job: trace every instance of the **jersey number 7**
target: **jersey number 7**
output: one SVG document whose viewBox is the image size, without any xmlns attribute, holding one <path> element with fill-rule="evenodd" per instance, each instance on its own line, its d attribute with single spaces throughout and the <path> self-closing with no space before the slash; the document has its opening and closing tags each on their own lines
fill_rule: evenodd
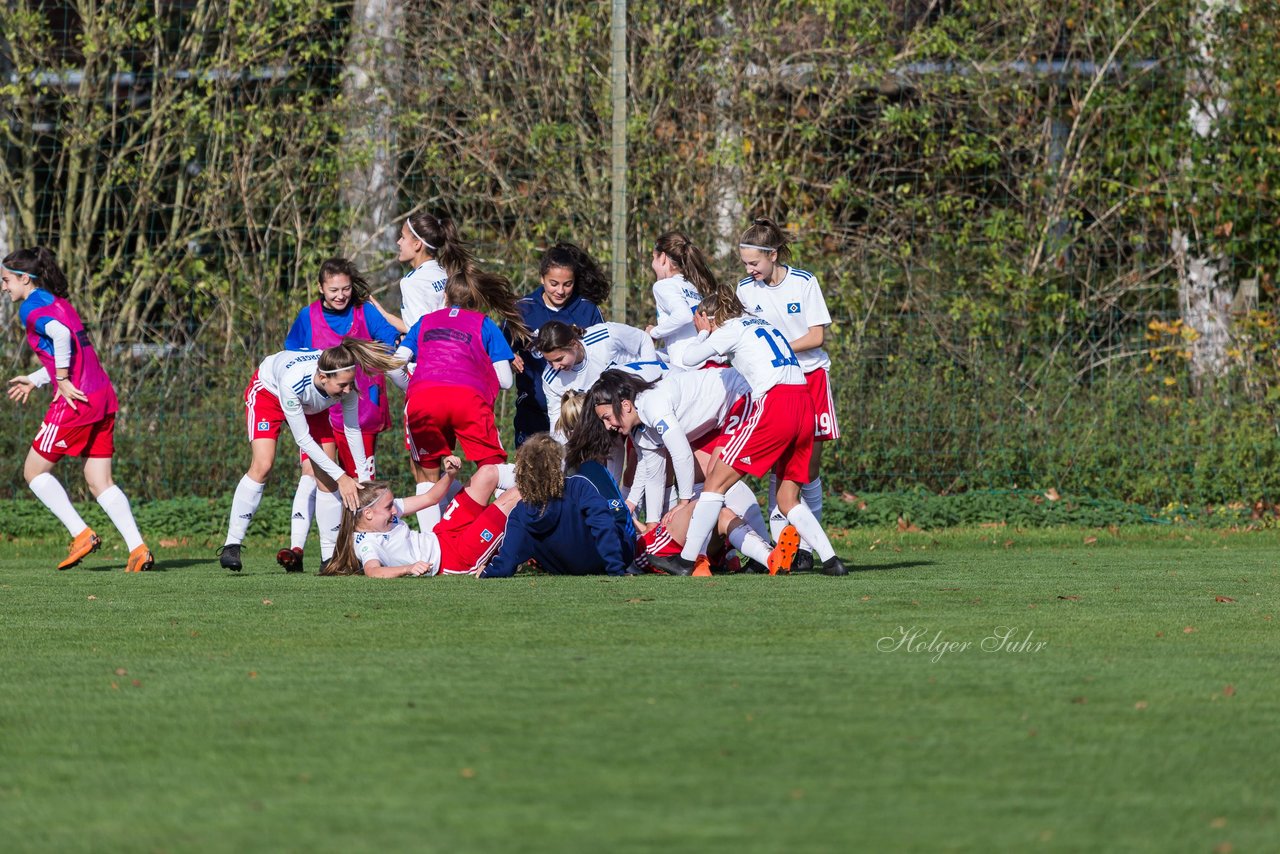
<svg viewBox="0 0 1280 854">
<path fill-rule="evenodd" d="M 771 363 L 773 367 L 798 366 L 798 360 L 789 343 L 780 331 L 776 329 L 767 330 L 762 328 L 757 328 L 754 333 L 769 345 L 775 356 Z M 773 341 L 775 336 L 781 344 L 781 348 Z"/>
</svg>

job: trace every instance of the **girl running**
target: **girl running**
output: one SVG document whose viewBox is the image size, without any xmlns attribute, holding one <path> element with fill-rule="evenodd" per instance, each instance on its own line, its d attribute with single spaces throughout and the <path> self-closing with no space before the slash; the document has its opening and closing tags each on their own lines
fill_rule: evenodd
<svg viewBox="0 0 1280 854">
<path fill-rule="evenodd" d="M 533 348 L 541 353 L 547 364 L 542 380 L 549 424 L 557 425 L 561 395 L 568 390 L 587 391 L 605 370 L 616 365 L 637 373 L 648 379 L 656 379 L 666 368 L 657 357 L 652 340 L 642 331 L 623 324 L 606 322 L 585 329 L 558 321 L 549 321 L 542 326 L 533 342 Z M 551 435 L 563 444 L 568 438 L 553 427 Z"/>
<path fill-rule="evenodd" d="M 646 332 L 657 342 L 664 342 L 658 352 L 660 357 L 674 368 L 684 370 L 678 358 L 680 349 L 697 335 L 693 322 L 693 313 L 703 295 L 710 295 L 715 289 L 715 280 L 706 258 L 700 249 L 683 232 L 671 231 L 659 236 L 653 249 L 652 268 L 657 279 L 652 288 L 659 322 L 646 328 Z"/>
<path fill-rule="evenodd" d="M 389 353 L 396 348 L 401 333 L 406 331 L 400 318 L 387 315 L 370 293 L 369 285 L 352 262 L 343 258 L 331 258 L 321 264 L 318 275 L 320 298 L 300 311 L 285 340 L 285 350 L 296 351 L 322 349 L 339 344 L 344 337 L 382 342 Z M 359 420 L 370 477 L 376 474 L 375 456 L 377 436 L 392 425 L 384 374 L 370 375 L 356 367 L 356 389 L 359 396 Z M 302 571 L 303 549 L 313 518 L 317 488 L 312 465 L 307 455 L 301 454 L 302 472 L 293 502 L 290 547 L 278 551 L 277 560 L 288 572 Z M 322 443 L 322 447 L 333 460 L 333 449 L 347 474 L 362 479 L 357 472 L 342 429 L 342 413 L 335 408 L 329 411 L 334 443 Z M 328 537 L 336 537 L 336 529 Z"/>
<path fill-rule="evenodd" d="M 559 242 L 544 252 L 539 265 L 540 286 L 519 301 L 518 308 L 530 335 L 534 337 L 545 322 L 555 320 L 585 328 L 604 322 L 599 308 L 609 300 L 610 284 L 602 269 L 585 251 L 571 243 Z M 516 372 L 515 442 L 518 449 L 531 435 L 550 430 L 542 377 L 547 362 L 537 349 L 521 349 L 517 351 Z"/>
<path fill-rule="evenodd" d="M 3 259 L 0 275 L 4 290 L 13 302 L 20 304 L 19 315 L 29 343 L 43 366 L 34 373 L 9 379 L 8 396 L 23 405 L 34 388 L 54 383 L 54 397 L 24 462 L 24 478 L 35 495 L 64 524 L 73 538 L 67 555 L 57 569 L 71 568 L 100 547 L 101 539 L 82 519 L 52 471 L 58 460 L 67 455 L 85 457 L 84 476 L 89 489 L 121 535 L 130 551 L 125 571 L 139 572 L 151 569 L 155 562 L 137 527 L 127 497 L 112 479 L 113 438 L 117 398 L 113 385 L 101 365 L 76 310 L 67 302 L 68 284 L 53 255 L 45 247 L 15 251 Z"/>
<path fill-rule="evenodd" d="M 272 468 L 282 423 L 287 422 L 298 448 L 310 458 L 318 485 L 316 513 L 321 535 L 322 560 L 331 558 L 334 543 L 326 533 L 337 530 L 343 504 L 355 507 L 357 481 L 322 450 L 322 443 L 334 441 L 328 409 L 341 404 L 343 430 L 358 473 L 366 471 L 364 445 L 359 426 L 359 397 L 355 387 L 357 368 L 372 376 L 401 369 L 404 363 L 390 356 L 381 343 L 348 338 L 322 351 L 276 353 L 264 359 L 245 390 L 246 420 L 252 456 L 250 469 L 238 484 L 233 497 L 226 542 L 218 551 L 221 566 L 237 572 L 242 568 L 241 545 L 258 506 Z M 302 567 L 286 568 L 296 572 Z"/>
<path fill-rule="evenodd" d="M 439 478 L 438 465 L 460 443 L 467 459 L 481 466 L 506 462 L 507 455 L 498 434 L 493 408 L 499 389 L 512 387 L 512 351 L 498 326 L 481 312 L 488 307 L 505 317 L 509 331 L 518 341 L 528 338 L 508 282 L 504 277 L 471 268 L 461 275 L 450 276 L 446 290 L 449 307 L 424 316 L 409 330 L 396 355 L 415 364 L 406 392 L 405 427 L 411 457 L 422 472 L 427 489 Z M 428 531 L 439 518 L 438 504 L 432 504 L 418 514 L 421 530 Z"/>
<path fill-rule="evenodd" d="M 790 250 L 785 233 L 772 220 L 760 218 L 741 235 L 739 248 L 740 258 L 748 275 L 739 282 L 737 296 L 748 312 L 766 320 L 786 338 L 799 363 L 815 409 L 814 447 L 810 457 L 809 472 L 801 491 L 802 499 L 817 519 L 821 520 L 823 496 L 820 468 L 823 442 L 839 439 L 840 432 L 828 375 L 830 360 L 822 346 L 826 329 L 831 320 L 817 277 L 811 273 L 788 265 Z M 787 521 L 779 510 L 776 497 L 777 479 L 770 478 L 770 524 L 776 537 Z M 812 563 L 811 553 L 806 548 L 799 557 L 807 563 Z"/>
<path fill-rule="evenodd" d="M 517 452 L 515 474 L 516 489 L 522 497 L 508 518 L 502 548 L 481 574 L 482 578 L 511 577 L 522 562 L 534 558 L 542 570 L 554 574 L 575 575 L 598 574 L 620 575 L 637 573 L 632 563 L 635 546 L 634 536 L 627 540 L 626 529 L 618 526 L 605 498 L 589 479 L 579 474 L 567 476 L 564 471 L 564 453 L 560 444 L 546 433 L 533 437 Z"/>
<path fill-rule="evenodd" d="M 449 276 L 462 273 L 475 263 L 466 245 L 460 238 L 456 227 L 448 217 L 419 212 L 406 216 L 397 243 L 399 248 L 398 261 L 412 265 L 413 269 L 400 280 L 401 302 L 401 317 L 407 330 L 424 315 L 445 307 L 445 289 Z"/>
<path fill-rule="evenodd" d="M 451 455 L 442 460 L 442 475 L 428 492 L 396 500 L 386 482 L 369 482 L 359 486 L 355 507 L 344 512 L 334 558 L 320 573 L 328 576 L 361 574 L 377 578 L 473 574 L 484 567 L 502 541 L 508 515 L 520 499 L 519 489 L 509 489 L 492 504 L 485 504 L 499 482 L 496 465 L 481 466 L 464 489 L 457 494 L 433 532 L 414 532 L 404 520 L 406 514 L 416 512 L 428 504 L 438 504 L 445 496 L 462 461 Z"/>
<path fill-rule="evenodd" d="M 705 299 L 694 318 L 700 335 L 683 353 L 684 364 L 690 368 L 717 357 L 725 357 L 750 385 L 752 401 L 741 423 L 706 477 L 705 488 L 695 507 L 681 554 L 658 566 L 684 575 L 692 571 L 696 558 L 703 553 L 725 501 L 725 491 L 747 474 L 759 477 L 770 470 L 778 476 L 777 498 L 779 509 L 790 523 L 777 538 L 778 546 L 770 556 L 770 572 L 789 571 L 801 536 L 812 544 L 822 562 L 823 574 L 842 575 L 848 574 L 817 519 L 800 500 L 800 487 L 806 481 L 813 440 L 813 407 L 799 362 L 783 333 L 761 318 L 744 316 L 743 308 L 732 288 Z"/>
</svg>

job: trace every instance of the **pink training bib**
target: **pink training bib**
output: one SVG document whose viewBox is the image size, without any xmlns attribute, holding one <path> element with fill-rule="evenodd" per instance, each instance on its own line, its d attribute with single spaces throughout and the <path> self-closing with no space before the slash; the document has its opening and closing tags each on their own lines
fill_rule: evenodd
<svg viewBox="0 0 1280 854">
<path fill-rule="evenodd" d="M 356 383 L 359 399 L 359 426 L 362 432 L 370 433 L 383 432 L 391 427 L 389 404 L 387 399 L 385 374 L 369 375 L 357 364 L 355 371 Z M 313 347 L 323 349 L 339 345 L 344 337 L 349 337 L 361 340 L 372 340 L 364 315 L 363 306 L 353 306 L 352 326 L 346 336 L 339 335 L 329 325 L 324 316 L 322 300 L 317 300 L 310 305 L 311 338 Z M 336 430 L 341 430 L 343 425 L 341 407 L 330 409 L 330 421 Z"/>
<path fill-rule="evenodd" d="M 44 419 L 46 423 L 62 426 L 76 426 L 96 423 L 119 409 L 114 388 L 99 360 L 76 310 L 63 298 L 55 296 L 52 304 L 32 310 L 26 317 L 26 330 L 29 344 L 52 379 L 57 376 L 53 354 L 40 347 L 42 336 L 35 326 L 39 319 L 48 318 L 60 322 L 70 330 L 72 350 L 69 376 L 73 385 L 88 397 L 88 401 L 77 401 L 74 411 L 61 396 L 52 402 Z"/>
<path fill-rule="evenodd" d="M 492 407 L 500 387 L 489 355 L 482 342 L 482 330 L 485 314 L 458 308 L 445 308 L 424 316 L 420 322 L 418 348 L 416 364 L 410 383 L 411 393 L 414 386 L 435 385 L 465 386 L 474 390 Z"/>
</svg>

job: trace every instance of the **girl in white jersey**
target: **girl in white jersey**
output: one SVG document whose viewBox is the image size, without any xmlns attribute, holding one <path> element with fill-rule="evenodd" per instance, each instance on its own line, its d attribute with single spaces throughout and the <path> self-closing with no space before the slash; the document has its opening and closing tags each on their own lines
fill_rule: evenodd
<svg viewBox="0 0 1280 854">
<path fill-rule="evenodd" d="M 801 537 L 811 543 L 823 563 L 823 574 L 844 576 L 847 572 L 815 516 L 800 500 L 800 486 L 806 481 L 813 440 L 813 408 L 799 363 L 783 333 L 763 319 L 743 315 L 743 308 L 732 289 L 726 289 L 704 300 L 695 317 L 700 337 L 683 351 L 684 364 L 691 367 L 716 358 L 726 358 L 751 386 L 752 400 L 743 420 L 706 477 L 704 491 L 695 509 L 680 557 L 672 559 L 672 571 L 692 570 L 696 558 L 702 554 L 723 505 L 725 491 L 747 473 L 757 477 L 771 471 L 778 476 L 777 502 L 789 525 L 778 537 L 778 547 L 770 557 L 770 573 L 789 569 Z"/>
<path fill-rule="evenodd" d="M 465 244 L 460 238 L 456 227 L 448 217 L 419 212 L 409 215 L 402 225 L 397 243 L 399 250 L 397 261 L 412 265 L 413 269 L 400 280 L 401 302 L 401 316 L 406 328 L 412 327 L 423 315 L 442 309 L 446 304 L 445 289 L 449 276 L 462 273 L 475 262 Z"/>
<path fill-rule="evenodd" d="M 568 438 L 557 429 L 561 396 L 567 390 L 587 391 L 607 368 L 616 366 L 639 374 L 647 379 L 657 379 L 666 367 L 657 357 L 653 342 L 645 332 L 623 324 L 607 322 L 584 329 L 557 321 L 548 321 L 539 330 L 531 346 L 541 353 L 548 365 L 543 375 L 543 385 L 552 436 L 563 445 Z"/>
<path fill-rule="evenodd" d="M 328 411 L 335 405 L 342 405 L 343 429 L 359 473 L 366 470 L 364 445 L 358 421 L 358 396 L 355 385 L 355 366 L 372 376 L 403 368 L 404 363 L 392 357 L 381 343 L 347 338 L 342 344 L 319 351 L 282 351 L 264 359 L 245 391 L 246 421 L 252 454 L 251 466 L 234 491 L 226 541 L 218 553 L 221 566 L 238 572 L 241 568 L 241 544 L 261 500 L 266 481 L 272 469 L 281 426 L 287 422 L 297 445 L 312 461 L 320 493 L 317 497 L 317 518 L 322 533 L 335 528 L 342 504 L 355 507 L 357 482 L 321 449 L 321 441 L 333 437 Z M 322 538 L 322 554 L 328 558 L 333 545 Z M 332 499 L 335 492 L 340 494 L 341 502 Z"/>
<path fill-rule="evenodd" d="M 839 439 L 840 431 L 828 375 L 830 360 L 822 346 L 826 329 L 831 320 L 817 277 L 811 273 L 788 265 L 790 250 L 785 233 L 771 219 L 759 218 L 740 237 L 739 251 L 747 276 L 739 282 L 737 295 L 747 312 L 768 321 L 786 337 L 799 362 L 815 409 L 814 447 L 810 459 L 809 477 L 802 488 L 802 498 L 817 519 L 821 520 L 823 493 L 820 470 L 823 442 Z M 776 506 L 776 478 L 770 485 L 770 524 L 776 535 L 787 522 Z M 805 551 L 799 556 L 806 559 L 809 553 Z"/>
<path fill-rule="evenodd" d="M 658 354 L 674 368 L 684 370 L 679 358 L 679 350 L 698 335 L 693 323 L 693 312 L 703 296 L 712 293 L 715 288 L 715 280 L 704 254 L 684 233 L 671 231 L 659 236 L 653 249 L 652 268 L 657 279 L 652 288 L 659 322 L 646 328 L 646 332 L 657 342 L 663 342 Z"/>
</svg>

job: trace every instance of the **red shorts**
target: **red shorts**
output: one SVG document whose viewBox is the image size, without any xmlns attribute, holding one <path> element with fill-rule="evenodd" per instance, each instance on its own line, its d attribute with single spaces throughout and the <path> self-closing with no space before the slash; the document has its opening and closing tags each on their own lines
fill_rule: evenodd
<svg viewBox="0 0 1280 854">
<path fill-rule="evenodd" d="M 286 419 L 278 397 L 263 386 L 256 371 L 244 393 L 247 432 L 250 441 L 263 438 L 277 440 Z M 333 442 L 333 431 L 328 411 L 306 415 L 309 431 L 313 439 L 320 443 Z"/>
<path fill-rule="evenodd" d="M 355 462 L 343 431 L 333 431 L 331 439 L 320 444 L 336 443 L 337 447 L 338 459 L 345 473 L 354 478 L 358 476 L 355 470 Z M 370 461 L 370 473 L 372 477 L 376 477 L 376 467 L 374 463 L 378 432 L 363 432 L 365 457 Z M 299 452 L 300 462 L 306 462 L 308 458 L 307 453 Z"/>
<path fill-rule="evenodd" d="M 500 545 L 505 531 L 507 516 L 497 505 L 480 505 L 463 489 L 446 509 L 433 530 L 441 546 L 441 574 L 464 574 L 486 564 Z"/>
<path fill-rule="evenodd" d="M 815 428 L 814 435 L 815 441 L 828 441 L 838 439 L 840 435 L 835 403 L 830 389 L 828 369 L 821 368 L 804 375 L 813 404 L 815 415 Z"/>
<path fill-rule="evenodd" d="M 691 447 L 695 452 L 704 451 L 710 454 L 714 454 L 715 450 L 727 444 L 743 421 L 750 402 L 750 395 L 738 399 L 727 412 L 724 423 L 717 429 L 712 430 L 703 436 L 691 442 Z"/>
<path fill-rule="evenodd" d="M 405 416 L 406 444 L 414 461 L 424 468 L 437 466 L 440 460 L 454 452 L 454 447 L 460 444 L 465 458 L 478 465 L 505 463 L 508 456 L 501 443 L 492 406 L 472 389 L 460 386 L 418 386 L 406 403 Z"/>
<path fill-rule="evenodd" d="M 56 461 L 64 456 L 71 456 L 91 458 L 109 458 L 113 456 L 114 444 L 113 440 L 115 417 L 113 413 L 105 416 L 102 420 L 89 424 L 68 426 L 43 422 L 31 444 L 32 449 L 47 460 Z"/>
<path fill-rule="evenodd" d="M 803 483 L 808 482 L 814 423 L 813 409 L 807 385 L 777 385 L 760 398 L 753 398 L 739 427 L 724 448 L 722 460 L 736 470 L 757 477 L 773 470 L 780 479 Z"/>
</svg>

